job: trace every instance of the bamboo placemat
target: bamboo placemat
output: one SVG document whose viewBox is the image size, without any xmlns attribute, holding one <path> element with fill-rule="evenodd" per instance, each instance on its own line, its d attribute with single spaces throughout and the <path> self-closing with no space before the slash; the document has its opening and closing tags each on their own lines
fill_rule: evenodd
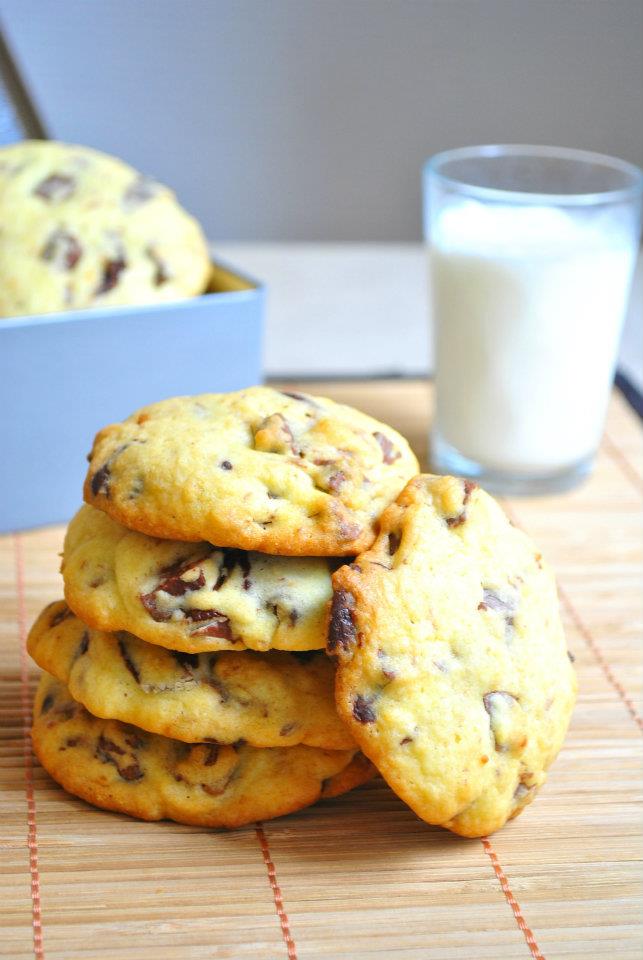
<svg viewBox="0 0 643 960">
<path fill-rule="evenodd" d="M 580 694 L 568 740 L 540 796 L 525 814 L 488 840 L 468 841 L 422 823 L 379 781 L 295 815 L 229 833 L 201 830 L 169 823 L 148 824 L 94 809 L 60 790 L 32 758 L 27 735 L 35 671 L 22 650 L 26 627 L 45 603 L 62 595 L 57 555 L 62 543 L 63 528 L 51 528 L 0 539 L 0 673 L 2 678 L 1 813 L 2 956 L 56 960 L 187 960 L 213 958 L 445 960 L 583 957 L 640 960 L 643 953 L 643 815 L 640 802 L 643 749 L 642 569 L 641 544 L 643 478 L 640 424 L 620 396 L 614 394 L 596 470 L 589 483 L 564 496 L 509 501 L 505 504 L 516 522 L 533 535 L 558 571 L 563 614 L 580 681 Z M 307 384 L 307 388 L 356 405 L 401 429 L 424 458 L 430 399 L 425 384 L 410 382 Z"/>
</svg>

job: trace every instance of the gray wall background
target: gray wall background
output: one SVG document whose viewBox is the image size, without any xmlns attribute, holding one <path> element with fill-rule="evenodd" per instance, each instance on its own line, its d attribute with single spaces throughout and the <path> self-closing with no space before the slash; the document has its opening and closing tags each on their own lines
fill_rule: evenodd
<svg viewBox="0 0 643 960">
<path fill-rule="evenodd" d="M 2 26 L 51 137 L 86 143 L 121 156 L 172 185 L 215 240 L 414 240 L 420 238 L 420 166 L 435 151 L 469 143 L 501 141 L 562 144 L 612 153 L 643 165 L 643 0 L 0 0 Z"/>
</svg>

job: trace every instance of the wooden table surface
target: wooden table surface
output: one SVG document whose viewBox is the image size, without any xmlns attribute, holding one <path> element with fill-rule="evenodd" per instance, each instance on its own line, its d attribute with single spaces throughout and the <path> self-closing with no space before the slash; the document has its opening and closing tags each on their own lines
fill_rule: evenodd
<svg viewBox="0 0 643 960">
<path fill-rule="evenodd" d="M 284 818 L 232 832 L 202 830 L 168 822 L 149 824 L 94 809 L 57 788 L 32 757 L 27 731 L 36 670 L 24 654 L 25 630 L 43 605 L 62 594 L 57 555 L 64 531 L 59 526 L 0 539 L 0 658 L 2 729 L 0 776 L 2 934 L 0 955 L 12 958 L 107 960 L 190 960 L 200 958 L 403 960 L 504 960 L 510 958 L 605 958 L 640 960 L 643 953 L 641 780 L 643 753 L 643 707 L 641 507 L 643 478 L 640 424 L 620 396 L 614 395 L 595 473 L 585 485 L 564 496 L 507 501 L 512 518 L 534 536 L 558 571 L 563 616 L 580 678 L 580 695 L 567 742 L 540 796 L 524 815 L 487 840 L 466 840 L 420 822 L 379 779 L 348 795 Z M 421 457 L 425 456 L 430 397 L 425 384 L 404 381 L 306 385 L 382 417 L 407 434 Z"/>
</svg>

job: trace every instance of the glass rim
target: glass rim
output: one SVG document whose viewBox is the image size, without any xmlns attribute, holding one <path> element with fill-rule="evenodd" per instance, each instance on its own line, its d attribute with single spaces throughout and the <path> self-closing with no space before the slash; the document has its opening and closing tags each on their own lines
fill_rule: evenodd
<svg viewBox="0 0 643 960">
<path fill-rule="evenodd" d="M 558 206 L 585 206 L 626 201 L 640 197 L 643 192 L 643 171 L 634 164 L 609 155 L 573 148 L 520 144 L 490 144 L 455 148 L 435 154 L 426 161 L 423 167 L 424 175 L 434 178 L 449 186 L 478 199 L 493 201 L 518 202 L 526 204 L 554 204 Z M 480 186 L 441 172 L 440 168 L 452 160 L 473 159 L 477 157 L 497 158 L 523 156 L 544 157 L 571 160 L 580 163 L 601 165 L 621 172 L 631 178 L 631 183 L 623 187 L 588 193 L 544 193 Z"/>
</svg>

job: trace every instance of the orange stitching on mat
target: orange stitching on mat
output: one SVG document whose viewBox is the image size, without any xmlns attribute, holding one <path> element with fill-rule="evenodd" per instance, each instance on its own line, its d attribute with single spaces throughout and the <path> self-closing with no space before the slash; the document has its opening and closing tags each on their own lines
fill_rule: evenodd
<svg viewBox="0 0 643 960">
<path fill-rule="evenodd" d="M 608 663 L 589 630 L 584 624 L 564 589 L 559 585 L 558 592 L 572 620 L 601 667 L 607 679 L 616 691 L 630 714 L 639 728 L 643 733 L 643 720 L 637 711 L 634 704 L 619 681 L 613 673 Z"/>
<path fill-rule="evenodd" d="M 273 895 L 276 911 L 280 922 L 283 939 L 286 945 L 288 960 L 297 960 L 296 947 L 290 931 L 289 920 L 284 908 L 281 890 L 278 884 L 275 867 L 271 857 L 268 841 L 261 822 L 257 822 L 255 828 L 256 835 L 259 842 Z"/>
<path fill-rule="evenodd" d="M 612 671 L 606 659 L 591 633 L 582 620 L 570 598 L 562 586 L 558 583 L 558 593 L 564 605 L 576 628 L 583 638 L 602 669 L 606 678 L 617 693 L 639 729 L 643 732 L 643 719 L 639 714 L 633 702 Z M 515 513 L 505 500 L 503 506 L 508 516 L 516 526 L 520 526 Z"/>
<path fill-rule="evenodd" d="M 24 596 L 24 567 L 21 537 L 17 533 L 13 537 L 18 608 L 18 625 L 20 646 L 21 706 L 23 729 L 23 749 L 27 811 L 27 841 L 31 883 L 33 942 L 35 960 L 44 960 L 44 954 L 37 838 L 36 813 L 33 776 L 33 761 L 30 732 L 31 720 L 31 706 L 29 690 L 28 663 L 26 649 L 26 614 Z"/>
<path fill-rule="evenodd" d="M 513 913 L 519 928 L 522 932 L 534 960 L 545 960 L 538 946 L 533 933 L 525 921 L 519 904 L 512 892 L 505 874 L 494 850 L 488 838 L 484 836 L 481 840 L 485 852 L 490 858 L 494 871 L 507 901 Z"/>
<path fill-rule="evenodd" d="M 627 457 L 607 433 L 603 438 L 603 443 L 609 455 L 617 462 L 621 469 L 639 493 L 643 492 L 643 482 L 636 469 L 632 465 Z"/>
</svg>

